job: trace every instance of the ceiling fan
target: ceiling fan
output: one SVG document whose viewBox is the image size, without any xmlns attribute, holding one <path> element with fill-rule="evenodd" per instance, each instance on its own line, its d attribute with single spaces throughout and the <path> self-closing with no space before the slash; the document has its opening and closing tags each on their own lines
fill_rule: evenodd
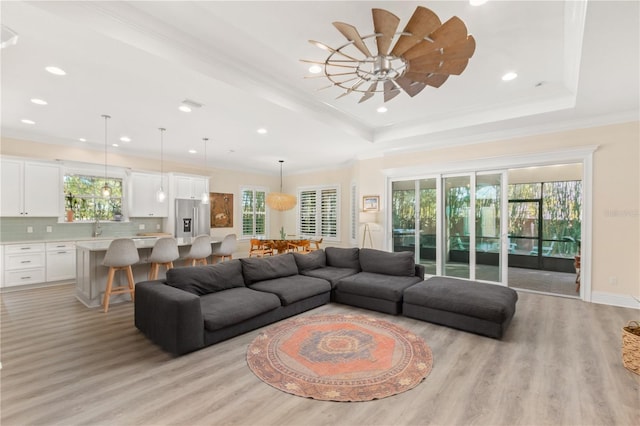
<svg viewBox="0 0 640 426">
<path fill-rule="evenodd" d="M 419 93 L 427 86 L 438 88 L 452 75 L 459 75 L 463 72 L 475 50 L 476 45 L 474 37 L 467 34 L 467 28 L 462 20 L 455 16 L 443 24 L 435 13 L 426 7 L 418 6 L 403 31 L 396 32 L 401 19 L 388 11 L 376 8 L 372 9 L 374 33 L 363 37 L 354 26 L 341 22 L 332 23 L 349 42 L 335 49 L 321 42 L 310 40 L 313 45 L 330 52 L 325 61 L 301 60 L 305 62 L 320 65 L 323 71 L 322 77 L 328 78 L 332 84 L 319 90 L 337 86 L 346 90 L 338 98 L 345 96 L 353 92 L 362 93 L 359 104 L 371 98 L 377 93 L 384 92 L 384 102 L 391 100 L 402 91 L 412 97 Z M 375 53 L 371 52 L 375 41 Z"/>
</svg>

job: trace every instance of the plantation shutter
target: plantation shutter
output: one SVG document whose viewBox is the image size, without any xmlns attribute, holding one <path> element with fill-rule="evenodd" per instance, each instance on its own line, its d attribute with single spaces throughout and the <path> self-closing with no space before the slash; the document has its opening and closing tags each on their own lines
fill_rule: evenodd
<svg viewBox="0 0 640 426">
<path fill-rule="evenodd" d="M 299 221 L 300 233 L 302 235 L 316 235 L 316 208 L 317 204 L 316 199 L 316 190 L 308 190 L 306 191 L 301 191 L 299 199 L 300 211 Z"/>
<path fill-rule="evenodd" d="M 337 189 L 327 189 L 320 192 L 321 206 L 321 236 L 329 238 L 337 236 Z"/>
<path fill-rule="evenodd" d="M 255 189 L 242 189 L 242 237 L 255 237 L 266 236 L 266 191 Z"/>
</svg>

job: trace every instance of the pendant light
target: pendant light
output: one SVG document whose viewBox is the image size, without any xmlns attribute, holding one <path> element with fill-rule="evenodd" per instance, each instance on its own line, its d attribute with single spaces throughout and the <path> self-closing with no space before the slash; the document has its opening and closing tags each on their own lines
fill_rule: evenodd
<svg viewBox="0 0 640 426">
<path fill-rule="evenodd" d="M 111 189 L 108 184 L 107 165 L 107 121 L 112 117 L 106 114 L 101 116 L 105 119 L 105 123 L 104 148 L 105 161 L 104 185 L 101 189 L 102 195 L 105 198 L 109 198 L 111 194 Z"/>
<path fill-rule="evenodd" d="M 286 194 L 282 192 L 282 169 L 284 160 L 279 160 L 280 166 L 280 192 L 272 192 L 267 195 L 266 199 L 266 203 L 270 208 L 281 211 L 291 210 L 297 204 L 297 200 L 294 195 Z"/>
<path fill-rule="evenodd" d="M 207 144 L 208 138 L 203 138 L 204 146 L 204 162 L 205 170 L 207 170 Z M 205 191 L 202 193 L 201 198 L 201 203 L 204 205 L 209 204 L 209 195 L 206 191 L 206 187 L 205 186 Z"/>
<path fill-rule="evenodd" d="M 163 135 L 166 130 L 165 128 L 159 128 L 160 132 L 160 136 L 161 148 L 160 152 L 161 156 L 160 167 L 160 185 L 159 189 L 156 194 L 156 200 L 161 203 L 165 201 L 166 197 L 166 193 L 164 192 L 163 185 Z"/>
</svg>

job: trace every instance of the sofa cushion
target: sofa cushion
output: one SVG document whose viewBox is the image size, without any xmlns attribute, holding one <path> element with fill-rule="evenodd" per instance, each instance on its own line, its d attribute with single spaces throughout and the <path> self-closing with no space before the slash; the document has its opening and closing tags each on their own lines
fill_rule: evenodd
<svg viewBox="0 0 640 426">
<path fill-rule="evenodd" d="M 414 253 L 409 251 L 399 252 L 387 252 L 379 250 L 364 248 L 360 250 L 359 257 L 360 264 L 363 272 L 367 272 L 398 276 L 415 276 L 415 264 Z"/>
<path fill-rule="evenodd" d="M 357 274 L 359 271 L 356 269 L 340 268 L 329 266 L 321 268 L 301 271 L 300 273 L 307 276 L 319 278 L 326 280 L 330 282 L 332 288 L 334 288 L 339 281 L 343 278 L 353 275 Z"/>
<path fill-rule="evenodd" d="M 316 250 L 306 254 L 300 253 L 293 253 L 294 258 L 296 262 L 299 272 L 322 268 L 326 266 L 326 256 L 324 250 L 320 249 L 321 250 Z"/>
<path fill-rule="evenodd" d="M 336 291 L 346 293 L 360 295 L 397 302 L 402 300 L 404 290 L 417 283 L 422 281 L 422 278 L 414 276 L 408 277 L 403 277 L 379 274 L 367 272 L 361 272 L 355 275 L 341 279 L 336 286 Z"/>
<path fill-rule="evenodd" d="M 239 260 L 232 260 L 212 265 L 188 267 L 180 267 L 169 269 L 166 274 L 166 281 L 168 285 L 175 287 L 194 294 L 200 296 L 232 288 L 241 287 L 245 287 L 242 275 L 242 267 Z"/>
<path fill-rule="evenodd" d="M 359 248 L 349 248 L 327 247 L 325 250 L 327 266 L 331 266 L 341 268 L 357 269 L 358 273 L 361 269 L 359 259 Z"/>
<path fill-rule="evenodd" d="M 325 280 L 301 275 L 297 275 L 258 282 L 250 286 L 251 289 L 270 293 L 277 295 L 282 305 L 286 306 L 307 298 L 321 294 L 331 292 L 331 286 L 329 282 Z"/>
<path fill-rule="evenodd" d="M 246 287 L 229 289 L 221 292 L 205 295 L 200 298 L 201 309 L 204 322 L 205 329 L 211 331 L 219 330 L 225 327 L 235 325 L 241 322 L 280 307 L 281 305 L 279 298 L 273 294 L 252 290 Z"/>
<path fill-rule="evenodd" d="M 292 253 L 287 253 L 281 255 L 258 258 L 245 258 L 239 259 L 242 264 L 242 274 L 244 277 L 244 282 L 248 285 L 256 282 L 289 276 L 298 274 L 298 268 Z"/>
</svg>

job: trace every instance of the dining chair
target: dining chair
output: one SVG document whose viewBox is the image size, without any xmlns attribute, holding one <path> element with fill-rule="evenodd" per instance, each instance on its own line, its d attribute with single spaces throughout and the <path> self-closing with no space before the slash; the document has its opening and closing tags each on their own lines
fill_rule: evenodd
<svg viewBox="0 0 640 426">
<path fill-rule="evenodd" d="M 259 239 L 251 239 L 250 244 L 249 257 L 256 256 L 256 257 L 273 256 L 274 250 L 272 244 Z"/>
<path fill-rule="evenodd" d="M 204 234 L 196 237 L 193 241 L 189 251 L 185 258 L 189 266 L 196 266 L 197 264 L 208 265 L 207 258 L 212 254 L 211 241 L 211 236 Z"/>
<path fill-rule="evenodd" d="M 157 240 L 154 245 L 148 260 L 151 263 L 148 278 L 150 280 L 157 280 L 160 265 L 163 266 L 168 270 L 174 267 L 173 262 L 179 258 L 179 252 L 176 239 L 172 237 L 164 237 Z"/>
<path fill-rule="evenodd" d="M 132 301 L 135 299 L 135 283 L 131 266 L 139 261 L 139 254 L 137 249 L 133 240 L 129 238 L 120 238 L 112 241 L 109 245 L 102 263 L 105 266 L 109 267 L 105 292 L 103 300 L 104 312 L 107 313 L 109 308 L 110 296 L 117 294 L 130 294 Z M 113 287 L 113 280 L 117 271 L 125 271 L 127 276 L 128 286 L 119 286 Z"/>
<path fill-rule="evenodd" d="M 224 238 L 220 245 L 213 248 L 212 253 L 212 263 L 216 263 L 216 259 L 220 259 L 221 262 L 227 259 L 231 260 L 233 254 L 236 249 L 237 243 L 237 238 L 236 234 L 227 234 Z"/>
</svg>

